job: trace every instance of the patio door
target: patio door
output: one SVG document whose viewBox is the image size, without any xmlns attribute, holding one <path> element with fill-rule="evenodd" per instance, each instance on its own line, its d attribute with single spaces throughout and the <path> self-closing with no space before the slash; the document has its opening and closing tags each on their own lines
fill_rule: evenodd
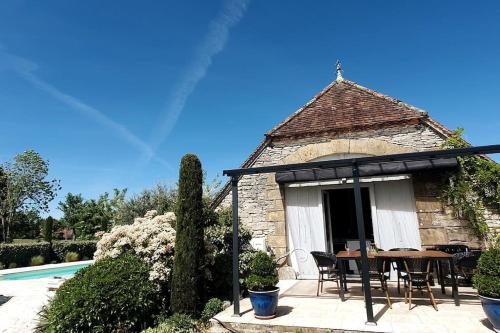
<svg viewBox="0 0 500 333">
<path fill-rule="evenodd" d="M 310 254 L 311 251 L 325 251 L 326 247 L 325 230 L 321 191 L 318 186 L 310 187 L 296 188 L 288 187 L 285 194 L 286 202 L 286 219 L 287 223 L 289 251 L 291 252 L 290 258 L 292 266 L 297 273 L 299 278 L 317 278 L 318 271 L 313 258 Z"/>
</svg>

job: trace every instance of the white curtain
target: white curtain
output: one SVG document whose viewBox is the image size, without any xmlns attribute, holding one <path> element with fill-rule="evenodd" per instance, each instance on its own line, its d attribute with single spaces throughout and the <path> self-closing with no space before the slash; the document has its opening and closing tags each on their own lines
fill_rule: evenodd
<svg viewBox="0 0 500 333">
<path fill-rule="evenodd" d="M 292 266 L 298 274 L 299 278 L 317 278 L 318 271 L 313 258 L 310 254 L 311 251 L 325 251 L 326 246 L 324 220 L 321 196 L 321 191 L 319 187 L 307 187 L 305 188 L 287 188 L 285 193 L 286 203 L 286 217 L 288 232 L 288 237 L 289 251 L 294 251 L 291 256 L 291 262 Z"/>
<path fill-rule="evenodd" d="M 421 243 L 412 184 L 410 180 L 393 181 L 379 182 L 374 183 L 375 190 L 376 212 L 376 222 L 374 224 L 374 236 L 377 245 L 384 250 L 388 250 L 392 248 L 412 248 L 421 249 Z"/>
</svg>

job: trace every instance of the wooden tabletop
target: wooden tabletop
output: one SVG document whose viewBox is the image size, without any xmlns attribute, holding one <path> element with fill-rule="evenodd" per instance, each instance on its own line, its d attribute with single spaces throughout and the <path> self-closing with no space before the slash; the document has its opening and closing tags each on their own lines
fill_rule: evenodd
<svg viewBox="0 0 500 333">
<path fill-rule="evenodd" d="M 442 259 L 448 259 L 452 257 L 452 255 L 441 251 L 429 250 L 423 250 L 421 251 L 389 251 L 369 252 L 368 257 L 400 258 L 411 257 L 420 257 Z M 357 258 L 361 256 L 360 251 L 339 251 L 336 255 L 337 258 L 344 259 L 353 259 Z"/>
</svg>

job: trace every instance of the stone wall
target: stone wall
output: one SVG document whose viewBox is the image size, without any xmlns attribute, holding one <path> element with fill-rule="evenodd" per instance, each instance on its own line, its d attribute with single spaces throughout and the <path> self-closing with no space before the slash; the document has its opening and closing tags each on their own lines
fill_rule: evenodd
<svg viewBox="0 0 500 333">
<path fill-rule="evenodd" d="M 416 208 L 422 242 L 422 246 L 427 247 L 431 247 L 438 244 L 465 244 L 471 247 L 481 247 L 484 243 L 476 237 L 473 230 L 469 226 L 468 221 L 459 219 L 455 217 L 451 208 L 444 205 L 438 197 L 441 189 L 444 173 L 436 171 L 432 172 L 421 173 L 413 175 L 413 181 L 416 203 Z"/>
<path fill-rule="evenodd" d="M 304 162 L 310 161 L 316 158 L 337 153 L 357 153 L 378 155 L 438 149 L 443 142 L 443 137 L 428 126 L 422 124 L 413 126 L 344 134 L 332 137 L 312 138 L 305 139 L 276 141 L 267 146 L 256 159 L 252 167 Z M 261 237 L 265 236 L 268 244 L 278 256 L 285 254 L 287 250 L 284 198 L 283 191 L 275 181 L 273 173 L 245 176 L 239 181 L 239 211 L 240 223 L 253 232 L 254 237 Z M 422 238 L 424 245 L 453 242 L 471 242 L 474 246 L 479 244 L 471 237 L 464 221 L 458 221 L 441 206 L 436 196 L 436 189 L 431 179 L 420 179 L 415 184 L 415 193 Z M 230 205 L 231 201 L 230 192 L 223 200 L 221 205 Z"/>
</svg>

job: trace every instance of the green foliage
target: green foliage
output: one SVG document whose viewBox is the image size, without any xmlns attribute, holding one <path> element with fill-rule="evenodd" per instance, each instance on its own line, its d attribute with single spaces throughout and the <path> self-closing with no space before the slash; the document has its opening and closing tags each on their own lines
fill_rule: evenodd
<svg viewBox="0 0 500 333">
<path fill-rule="evenodd" d="M 217 223 L 209 226 L 205 228 L 206 260 L 206 282 L 206 291 L 208 297 L 216 297 L 229 300 L 232 296 L 232 238 L 231 209 L 224 208 L 215 213 L 217 216 Z M 238 234 L 239 244 L 239 261 L 240 277 L 243 281 L 249 274 L 249 266 L 255 252 L 251 249 L 250 242 L 252 236 L 249 231 L 240 226 Z M 243 282 L 242 287 L 242 292 L 246 288 Z"/>
<path fill-rule="evenodd" d="M 148 211 L 155 210 L 161 215 L 167 212 L 175 211 L 174 210 L 177 198 L 177 189 L 169 187 L 163 184 L 158 184 L 153 188 L 144 190 L 140 193 L 131 197 L 127 200 L 124 200 L 118 207 L 115 216 L 115 221 L 117 225 L 132 224 L 135 218 L 144 216 Z"/>
<path fill-rule="evenodd" d="M 264 252 L 258 252 L 252 261 L 250 265 L 250 276 L 246 280 L 246 284 L 249 289 L 253 291 L 263 291 L 270 290 L 274 289 L 279 280 L 278 279 L 277 266 L 273 259 L 268 255 Z"/>
<path fill-rule="evenodd" d="M 45 258 L 50 258 L 50 244 L 46 242 L 41 242 L 39 243 L 15 244 L 0 244 L 0 261 L 10 268 L 11 265 L 15 265 L 17 267 L 31 266 L 31 258 L 39 255 Z"/>
<path fill-rule="evenodd" d="M 40 215 L 38 211 L 34 210 L 29 210 L 25 211 L 19 211 L 15 213 L 12 219 L 10 227 L 10 231 L 11 237 L 14 241 L 17 239 L 30 239 L 34 240 L 39 238 L 41 234 L 41 231 L 44 220 Z"/>
<path fill-rule="evenodd" d="M 171 308 L 174 313 L 181 313 L 195 315 L 198 311 L 203 298 L 204 267 L 204 238 L 202 189 L 203 181 L 203 175 L 200 160 L 194 155 L 188 154 L 182 158 L 179 175 L 178 200 L 176 210 L 176 240 L 172 281 Z"/>
<path fill-rule="evenodd" d="M 74 252 L 78 254 L 80 258 L 93 258 L 94 253 L 96 250 L 96 241 L 54 241 L 52 245 L 53 258 L 58 262 L 62 262 L 66 260 L 66 256 L 68 252 Z"/>
<path fill-rule="evenodd" d="M 32 257 L 30 262 L 30 266 L 36 266 L 43 265 L 45 262 L 45 258 L 43 256 L 39 255 Z"/>
<path fill-rule="evenodd" d="M 45 241 L 51 243 L 53 238 L 53 235 L 54 219 L 50 216 L 46 218 L 43 225 L 43 237 Z"/>
<path fill-rule="evenodd" d="M 205 305 L 201 315 L 200 320 L 202 323 L 207 324 L 211 318 L 212 318 L 217 314 L 223 310 L 223 303 L 220 299 L 216 298 L 211 298 Z"/>
<path fill-rule="evenodd" d="M 80 257 L 80 255 L 78 253 L 74 252 L 67 252 L 65 256 L 65 262 L 74 262 L 79 261 Z"/>
<path fill-rule="evenodd" d="M 47 310 L 45 332 L 57 333 L 86 332 L 101 333 L 122 331 L 129 332 L 135 332 L 145 325 L 152 325 L 154 316 L 159 314 L 162 309 L 155 286 L 149 279 L 150 266 L 136 256 L 130 255 L 125 255 L 114 259 L 108 258 L 97 261 L 96 263 L 77 272 L 73 278 L 67 281 L 58 289 Z"/>
<path fill-rule="evenodd" d="M 183 314 L 175 314 L 160 323 L 157 327 L 153 328 L 149 328 L 142 333 L 191 333 L 200 332 L 197 330 L 196 323 L 190 316 Z"/>
<path fill-rule="evenodd" d="M 443 189 L 441 197 L 448 204 L 453 207 L 455 213 L 459 218 L 463 218 L 469 221 L 472 228 L 479 237 L 483 238 L 487 238 L 489 231 L 484 214 L 485 207 L 498 211 L 500 208 L 500 165 L 489 159 L 479 156 L 458 157 L 459 165 L 458 171 L 450 176 Z M 459 128 L 453 132 L 452 136 L 448 138 L 443 147 L 444 149 L 461 148 L 470 146 L 466 141 L 462 139 L 463 129 Z"/>
<path fill-rule="evenodd" d="M 100 196 L 97 200 L 91 199 L 86 201 L 80 194 L 76 195 L 69 192 L 64 201 L 59 203 L 59 208 L 64 214 L 61 221 L 64 226 L 73 230 L 77 239 L 95 239 L 95 234 L 100 231 L 108 231 L 113 223 L 119 209 L 123 204 L 126 190 L 114 189 L 113 196 L 106 192 Z"/>
<path fill-rule="evenodd" d="M 14 265 L 17 267 L 22 267 L 31 265 L 31 258 L 35 256 L 41 256 L 45 258 L 47 262 L 54 260 L 57 262 L 61 262 L 65 261 L 65 257 L 68 252 L 74 252 L 78 253 L 80 258 L 86 257 L 91 259 L 96 249 L 96 241 L 54 241 L 51 249 L 51 244 L 47 242 L 29 243 L 0 244 L 0 262 L 3 262 L 7 266 Z"/>
<path fill-rule="evenodd" d="M 480 257 L 477 269 L 477 273 L 473 279 L 474 287 L 477 288 L 479 294 L 483 296 L 495 298 L 500 298 L 500 248 L 496 247 L 484 252 Z"/>
<path fill-rule="evenodd" d="M 38 153 L 33 150 L 29 150 L 15 156 L 14 161 L 5 164 L 0 175 L 0 220 L 2 224 L 2 241 L 10 241 L 10 227 L 16 213 L 20 211 L 48 211 L 48 205 L 54 198 L 60 187 L 58 180 L 48 180 L 49 164 Z"/>
</svg>

